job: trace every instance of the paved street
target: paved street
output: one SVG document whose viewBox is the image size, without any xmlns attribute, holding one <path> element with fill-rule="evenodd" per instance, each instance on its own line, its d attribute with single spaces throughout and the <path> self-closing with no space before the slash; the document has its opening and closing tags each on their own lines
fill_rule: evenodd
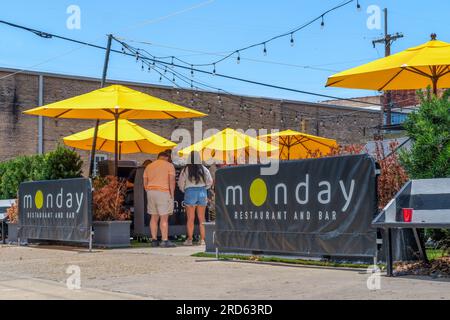
<svg viewBox="0 0 450 320">
<path fill-rule="evenodd" d="M 202 247 L 181 247 L 173 249 L 158 249 L 141 248 L 117 250 L 100 250 L 90 253 L 82 249 L 62 247 L 22 247 L 0 246 L 0 298 L 5 299 L 450 299 L 450 281 L 427 278 L 391 278 L 381 277 L 381 289 L 376 291 L 368 291 L 366 284 L 368 276 L 364 270 L 342 270 L 311 267 L 260 264 L 251 262 L 234 262 L 216 261 L 212 259 L 191 257 L 192 253 L 202 251 Z M 66 280 L 70 275 L 65 272 L 69 266 L 79 266 L 81 273 L 81 290 L 69 290 L 66 285 Z"/>
</svg>

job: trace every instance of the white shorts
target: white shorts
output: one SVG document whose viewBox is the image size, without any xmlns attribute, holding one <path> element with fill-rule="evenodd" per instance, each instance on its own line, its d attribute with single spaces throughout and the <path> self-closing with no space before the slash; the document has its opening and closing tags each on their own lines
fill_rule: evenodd
<svg viewBox="0 0 450 320">
<path fill-rule="evenodd" d="M 147 190 L 147 212 L 152 215 L 169 215 L 173 213 L 174 207 L 174 201 L 171 197 L 169 192 L 166 192 L 154 190 Z"/>
</svg>

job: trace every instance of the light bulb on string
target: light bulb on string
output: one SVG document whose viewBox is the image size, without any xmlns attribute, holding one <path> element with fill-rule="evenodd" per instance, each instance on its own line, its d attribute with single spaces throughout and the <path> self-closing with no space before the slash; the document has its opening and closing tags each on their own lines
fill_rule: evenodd
<svg viewBox="0 0 450 320">
<path fill-rule="evenodd" d="M 167 72 L 167 65 L 164 70 L 164 74 L 168 73 Z"/>
<path fill-rule="evenodd" d="M 361 4 L 360 6 L 359 0 L 357 0 L 357 10 L 359 13 L 362 9 L 361 8 Z"/>
<path fill-rule="evenodd" d="M 291 47 L 294 47 L 295 41 L 294 40 L 293 33 L 291 33 L 291 37 L 290 42 Z"/>
<path fill-rule="evenodd" d="M 173 78 L 172 82 L 176 82 L 175 75 L 173 73 Z"/>
<path fill-rule="evenodd" d="M 324 21 L 324 17 L 322 14 L 321 19 L 321 29 L 324 29 L 325 25 Z"/>
<path fill-rule="evenodd" d="M 140 61 L 139 60 L 139 51 L 136 51 L 136 62 Z"/>
<path fill-rule="evenodd" d="M 194 73 L 193 66 L 191 63 L 191 77 L 194 77 Z"/>
<path fill-rule="evenodd" d="M 213 67 L 213 75 L 216 75 L 216 65 L 214 62 Z"/>
<path fill-rule="evenodd" d="M 162 82 L 162 76 L 159 77 L 159 82 Z"/>
<path fill-rule="evenodd" d="M 173 67 L 174 63 L 174 58 L 172 55 L 171 60 L 171 64 Z"/>
<path fill-rule="evenodd" d="M 144 71 L 144 63 L 142 62 L 141 66 L 141 70 Z"/>
<path fill-rule="evenodd" d="M 241 59 L 240 54 L 240 53 L 241 52 L 237 51 L 237 61 L 236 59 L 237 64 L 240 64 Z"/>
<path fill-rule="evenodd" d="M 267 56 L 267 50 L 266 43 L 263 43 L 263 52 L 264 56 Z"/>
<path fill-rule="evenodd" d="M 148 72 L 150 73 L 151 72 L 151 68 L 149 64 L 148 66 Z"/>
</svg>

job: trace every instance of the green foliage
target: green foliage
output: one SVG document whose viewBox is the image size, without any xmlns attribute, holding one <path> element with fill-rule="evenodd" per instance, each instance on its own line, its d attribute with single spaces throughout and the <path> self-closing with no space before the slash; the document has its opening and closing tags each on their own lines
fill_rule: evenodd
<svg viewBox="0 0 450 320">
<path fill-rule="evenodd" d="M 410 151 L 402 151 L 400 155 L 400 159 L 408 174 L 412 179 L 437 178 L 450 177 L 450 102 L 446 93 L 441 99 L 431 95 L 424 96 L 420 92 L 421 105 L 419 109 L 409 114 L 407 119 L 404 125 L 409 137 L 414 141 Z"/>
<path fill-rule="evenodd" d="M 419 109 L 409 115 L 404 125 L 409 137 L 414 141 L 410 151 L 402 151 L 400 154 L 400 159 L 411 179 L 438 178 L 450 177 L 450 91 L 446 90 L 441 99 L 428 93 L 427 97 L 420 93 L 421 105 Z M 426 237 L 431 239 L 436 242 L 436 247 L 446 250 L 450 247 L 450 234 L 449 230 L 430 229 L 426 229 Z"/>
<path fill-rule="evenodd" d="M 16 198 L 19 186 L 21 182 L 41 180 L 45 178 L 43 173 L 45 164 L 43 156 L 36 155 L 34 156 L 22 156 L 6 162 L 2 163 L 0 171 L 1 176 L 0 183 L 0 194 L 1 198 Z"/>
<path fill-rule="evenodd" d="M 56 150 L 45 155 L 21 156 L 5 162 L 0 163 L 0 198 L 7 199 L 16 198 L 20 183 L 30 181 L 48 180 L 80 177 L 82 173 L 81 169 L 82 165 L 82 161 L 77 153 L 68 149 L 59 146 Z"/>
<path fill-rule="evenodd" d="M 79 155 L 74 151 L 64 147 L 59 144 L 56 149 L 45 156 L 45 164 L 44 173 L 46 180 L 53 180 L 73 178 L 80 177 L 82 176 L 82 167 L 83 163 Z"/>
</svg>

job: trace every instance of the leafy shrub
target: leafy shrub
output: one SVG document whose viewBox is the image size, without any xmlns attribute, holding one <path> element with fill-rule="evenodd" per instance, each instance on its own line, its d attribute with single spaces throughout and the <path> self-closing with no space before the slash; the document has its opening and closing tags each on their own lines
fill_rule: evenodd
<svg viewBox="0 0 450 320">
<path fill-rule="evenodd" d="M 391 142 L 389 147 L 390 151 L 390 155 L 385 155 L 384 149 L 379 141 L 376 144 L 376 159 L 380 166 L 381 174 L 378 178 L 378 205 L 380 209 L 386 206 L 391 199 L 395 196 L 402 187 L 408 180 L 408 176 L 404 168 L 400 162 L 398 154 L 395 150 L 398 146 L 398 142 Z"/>
<path fill-rule="evenodd" d="M 413 141 L 411 150 L 402 152 L 400 158 L 409 175 L 414 179 L 433 178 L 441 178 L 450 177 L 450 102 L 447 97 L 439 98 L 435 96 L 425 96 L 420 92 L 421 105 L 419 109 L 409 114 L 404 124 L 406 130 L 408 135 Z"/>
<path fill-rule="evenodd" d="M 7 211 L 6 211 L 8 219 L 10 223 L 18 223 L 18 215 L 19 213 L 17 200 L 10 206 L 12 207 L 7 208 Z"/>
<path fill-rule="evenodd" d="M 111 176 L 104 178 L 95 178 L 93 183 L 94 187 L 93 197 L 94 211 L 93 217 L 95 221 L 120 221 L 129 220 L 130 216 L 129 211 L 125 210 L 123 206 L 126 190 L 126 182 L 122 182 L 117 177 Z"/>
<path fill-rule="evenodd" d="M 402 152 L 400 156 L 401 161 L 408 173 L 413 179 L 436 178 L 441 178 L 450 177 L 450 103 L 449 99 L 450 91 L 446 91 L 441 99 L 429 93 L 425 95 L 419 92 L 421 104 L 419 109 L 409 114 L 404 124 L 406 130 L 408 135 L 413 141 L 411 150 Z M 427 229 L 426 236 L 434 241 L 437 247 L 448 250 L 450 246 L 450 230 Z"/>
<path fill-rule="evenodd" d="M 79 155 L 75 151 L 59 146 L 56 150 L 45 155 L 21 156 L 5 162 L 0 163 L 0 198 L 7 199 L 16 198 L 19 186 L 23 182 L 31 181 L 48 180 L 72 178 L 81 177 L 82 173 L 82 161 Z"/>
<path fill-rule="evenodd" d="M 82 168 L 83 162 L 80 157 L 78 153 L 62 146 L 58 145 L 57 149 L 45 155 L 45 166 L 44 173 L 46 180 L 53 180 L 75 178 L 82 176 Z"/>
<path fill-rule="evenodd" d="M 1 175 L 0 184 L 0 196 L 3 198 L 16 198 L 20 183 L 28 181 L 36 181 L 45 179 L 44 173 L 45 161 L 43 156 L 36 155 L 34 156 L 22 156 L 6 162 L 2 163 L 0 171 Z"/>
</svg>

